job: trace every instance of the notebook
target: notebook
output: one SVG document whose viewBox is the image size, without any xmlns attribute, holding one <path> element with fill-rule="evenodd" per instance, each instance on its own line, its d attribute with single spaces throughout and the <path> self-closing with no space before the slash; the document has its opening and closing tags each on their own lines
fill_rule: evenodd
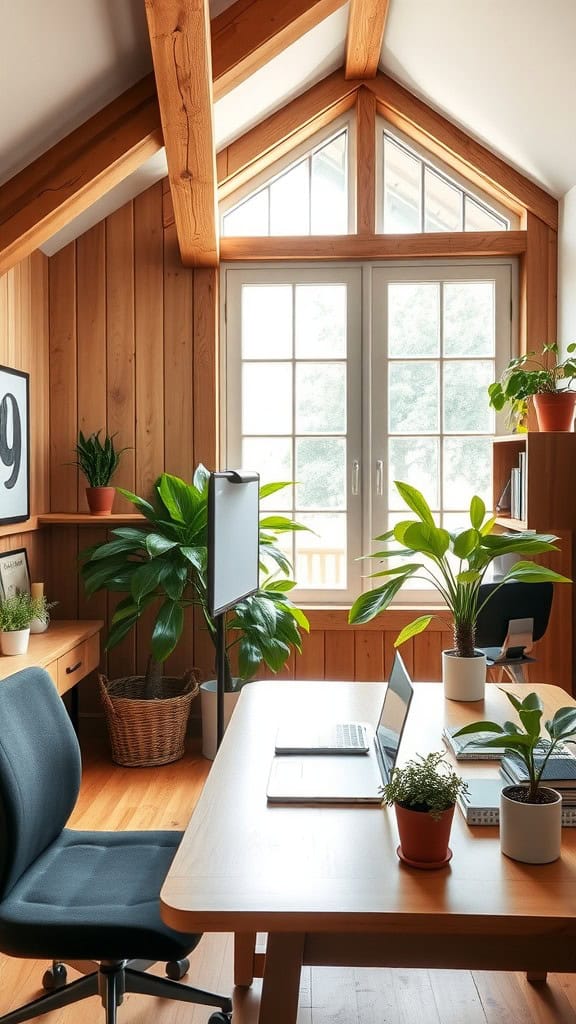
<svg viewBox="0 0 576 1024">
<path fill-rule="evenodd" d="M 466 780 L 468 787 L 468 792 L 459 794 L 457 802 L 468 825 L 499 826 L 500 793 L 506 784 L 502 778 L 475 778 Z M 576 827 L 576 807 L 565 806 L 563 801 L 562 812 L 562 825 L 566 827 Z"/>
<path fill-rule="evenodd" d="M 267 789 L 267 798 L 270 803 L 382 803 L 380 789 L 389 779 L 396 760 L 413 692 L 412 683 L 400 655 L 396 653 L 376 730 L 365 723 L 369 748 L 365 757 L 352 757 L 320 753 L 307 753 L 303 756 L 277 755 L 273 757 Z"/>
</svg>

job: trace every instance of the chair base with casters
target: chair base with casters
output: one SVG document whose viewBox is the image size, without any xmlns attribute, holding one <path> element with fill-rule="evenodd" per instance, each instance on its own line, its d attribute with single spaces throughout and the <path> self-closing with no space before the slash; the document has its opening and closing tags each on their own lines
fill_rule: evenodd
<svg viewBox="0 0 576 1024">
<path fill-rule="evenodd" d="M 160 889 L 181 841 L 180 831 L 141 831 L 109 832 L 66 829 L 66 823 L 77 799 L 80 782 L 80 759 L 78 741 L 53 682 L 43 669 L 27 669 L 3 681 L 0 695 L 0 952 L 12 957 L 52 960 L 52 967 L 44 974 L 45 995 L 1 1017 L 0 1024 L 17 1024 L 98 994 L 104 1007 L 106 1024 L 114 1024 L 125 993 L 129 992 L 220 1008 L 210 1018 L 210 1024 L 230 1024 L 232 1007 L 230 998 L 200 990 L 179 982 L 189 968 L 188 956 L 202 938 L 200 934 L 174 932 L 160 917 Z M 145 973 L 156 962 L 166 964 L 167 978 Z M 66 980 L 66 963 L 80 971 L 82 976 L 68 984 Z"/>
</svg>

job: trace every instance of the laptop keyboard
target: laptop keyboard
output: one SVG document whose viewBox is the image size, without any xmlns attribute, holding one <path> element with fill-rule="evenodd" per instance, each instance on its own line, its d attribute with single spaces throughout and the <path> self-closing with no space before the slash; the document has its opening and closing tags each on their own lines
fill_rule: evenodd
<svg viewBox="0 0 576 1024">
<path fill-rule="evenodd" d="M 365 748 L 366 744 L 365 731 L 361 724 L 354 723 L 336 724 L 336 744 L 338 748 Z"/>
</svg>

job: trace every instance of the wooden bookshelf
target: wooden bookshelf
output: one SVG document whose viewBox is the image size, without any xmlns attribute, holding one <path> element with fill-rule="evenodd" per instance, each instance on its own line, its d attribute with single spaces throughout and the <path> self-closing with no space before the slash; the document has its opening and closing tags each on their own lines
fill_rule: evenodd
<svg viewBox="0 0 576 1024">
<path fill-rule="evenodd" d="M 512 468 L 518 465 L 520 452 L 525 452 L 525 511 L 522 520 L 499 514 L 496 523 L 507 530 L 534 530 L 541 533 L 555 533 L 558 537 L 558 551 L 547 556 L 535 557 L 534 561 L 541 561 L 563 575 L 576 581 L 576 561 L 574 551 L 574 536 L 576 529 L 576 433 L 553 432 L 549 433 L 530 432 L 493 438 L 493 492 L 495 505 L 509 479 Z M 574 643 L 576 635 L 576 603 L 573 585 L 557 585 L 548 629 L 536 652 L 537 661 L 530 669 L 530 681 L 556 683 L 571 693 L 576 692 Z"/>
<path fill-rule="evenodd" d="M 137 513 L 98 515 L 93 515 L 89 513 L 47 513 L 37 516 L 38 525 L 67 525 L 71 526 L 110 527 L 125 525 L 137 525 L 146 522 L 145 517 Z"/>
</svg>

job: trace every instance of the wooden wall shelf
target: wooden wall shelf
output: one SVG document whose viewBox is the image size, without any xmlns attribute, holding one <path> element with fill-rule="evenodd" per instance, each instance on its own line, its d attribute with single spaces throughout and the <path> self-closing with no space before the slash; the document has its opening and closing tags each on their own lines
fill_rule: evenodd
<svg viewBox="0 0 576 1024">
<path fill-rule="evenodd" d="M 145 517 L 138 513 L 116 514 L 111 514 L 103 516 L 96 516 L 89 513 L 48 513 L 37 516 L 38 526 L 50 525 L 87 526 L 94 527 L 101 526 L 110 527 L 124 525 L 131 525 L 146 522 Z"/>
</svg>

